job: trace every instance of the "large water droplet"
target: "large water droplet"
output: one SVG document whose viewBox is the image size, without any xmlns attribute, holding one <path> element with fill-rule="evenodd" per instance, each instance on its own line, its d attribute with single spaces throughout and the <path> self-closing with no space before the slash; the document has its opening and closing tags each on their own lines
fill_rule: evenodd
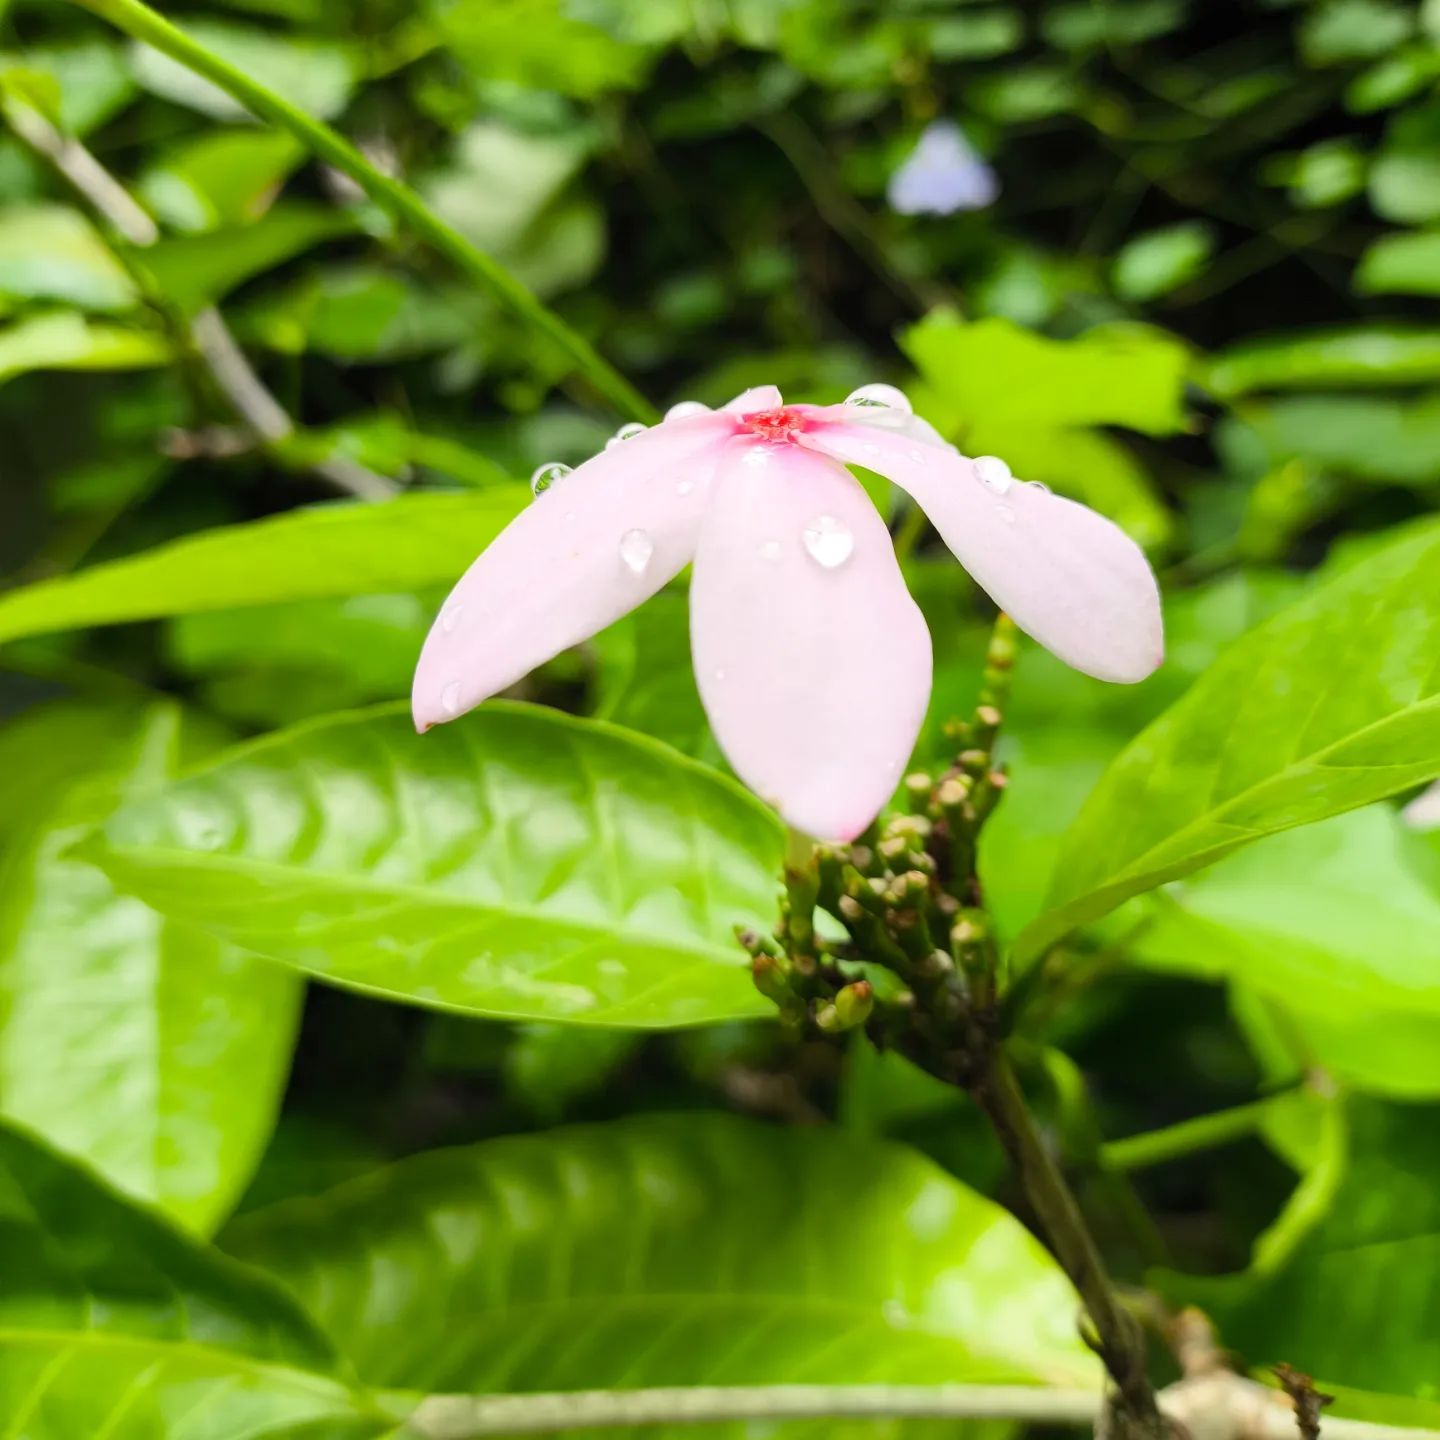
<svg viewBox="0 0 1440 1440">
<path fill-rule="evenodd" d="M 1012 472 L 1006 462 L 994 456 L 980 456 L 973 461 L 976 476 L 986 488 L 997 494 L 1006 494 L 1014 483 Z"/>
<path fill-rule="evenodd" d="M 455 604 L 446 608 L 441 614 L 441 627 L 443 632 L 448 634 L 454 631 L 461 618 L 464 608 L 463 604 Z"/>
<path fill-rule="evenodd" d="M 621 427 L 606 443 L 606 449 L 610 449 L 645 432 L 648 427 L 639 422 L 629 422 Z"/>
<path fill-rule="evenodd" d="M 1034 490 L 1047 495 L 1053 493 L 1051 489 L 1046 483 L 1039 481 L 1026 481 L 1027 488 Z"/>
<path fill-rule="evenodd" d="M 852 531 L 834 516 L 822 515 L 803 530 L 803 540 L 806 550 L 814 560 L 824 568 L 837 568 L 845 563 L 853 552 L 855 541 Z"/>
<path fill-rule="evenodd" d="M 783 553 L 783 547 L 780 541 L 773 539 L 763 541 L 759 548 L 760 557 L 769 561 L 778 560 Z"/>
<path fill-rule="evenodd" d="M 904 415 L 913 414 L 913 408 L 907 396 L 896 387 L 881 383 L 872 383 L 858 388 L 845 399 L 846 406 L 862 409 L 885 409 L 897 411 Z"/>
<path fill-rule="evenodd" d="M 671 407 L 665 412 L 664 419 L 668 421 L 682 419 L 711 412 L 711 408 L 701 402 L 690 400 L 679 402 Z"/>
<path fill-rule="evenodd" d="M 533 495 L 538 496 L 572 473 L 572 467 L 558 462 L 548 462 L 536 468 L 531 477 L 531 487 Z"/>
<path fill-rule="evenodd" d="M 619 548 L 621 558 L 627 567 L 637 576 L 644 573 L 654 552 L 654 542 L 649 533 L 642 529 L 637 528 L 629 530 L 622 535 Z"/>
<path fill-rule="evenodd" d="M 458 682 L 452 682 L 446 685 L 441 695 L 441 705 L 446 714 L 453 716 L 458 714 L 460 703 L 460 686 Z"/>
</svg>

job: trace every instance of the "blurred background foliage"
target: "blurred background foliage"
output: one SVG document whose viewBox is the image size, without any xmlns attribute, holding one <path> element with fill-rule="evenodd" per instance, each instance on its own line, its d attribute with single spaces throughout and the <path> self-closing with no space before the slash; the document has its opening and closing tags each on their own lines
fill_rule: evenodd
<svg viewBox="0 0 1440 1440">
<path fill-rule="evenodd" d="M 1147 546 L 1167 587 L 1168 665 L 1146 686 L 1110 689 L 1026 651 L 1005 741 L 1016 780 L 986 838 L 988 894 L 1010 935 L 1039 910 L 1060 836 L 1104 766 L 1235 638 L 1390 530 L 1433 511 L 1440 486 L 1440 112 L 1440 6 L 1432 0 L 1035 0 L 643 0 L 236 0 L 172 13 L 213 49 L 343 132 L 545 299 L 657 404 L 722 401 L 754 382 L 828 402 L 873 379 L 898 383 L 950 440 L 1108 512 Z M 402 694 L 447 576 L 480 547 L 438 507 L 417 531 L 266 530 L 218 569 L 212 551 L 113 583 L 97 602 L 19 588 L 328 498 L 336 462 L 415 491 L 494 492 L 497 515 L 513 511 L 535 466 L 589 456 L 617 423 L 552 351 L 287 136 L 259 126 L 214 87 L 65 3 L 0 4 L 0 395 L 0 571 L 1 705 L 0 1110 L 195 1229 L 430 1146 L 654 1110 L 712 1107 L 905 1139 L 982 1191 L 1011 1199 L 997 1152 L 964 1101 L 891 1056 L 790 1043 L 765 1020 L 671 1033 L 483 1023 L 311 985 L 121 897 L 69 848 L 114 802 L 231 739 Z M 1312 1366 L 1372 1352 L 1347 1378 L 1365 1388 L 1433 1398 L 1434 1331 L 1408 1312 L 1387 1325 L 1383 1358 L 1316 1200 L 1353 1152 L 1439 1194 L 1432 1100 L 1440 1099 L 1440 861 L 1382 805 L 1270 840 L 1161 895 L 1137 929 L 1129 912 L 1081 942 L 1087 980 L 1031 1017 L 1028 1070 L 1119 1270 L 1205 1297 L 1243 1345 Z M 621 723 L 719 764 L 689 673 L 684 595 L 675 589 L 528 682 L 528 697 Z M 880 485 L 936 640 L 937 692 L 921 758 L 943 756 L 942 720 L 972 705 L 986 626 L 984 599 Z M 947 216 L 896 214 L 886 188 L 930 121 L 953 120 L 999 183 L 994 202 Z M 142 251 L 116 234 L 21 136 L 26 113 L 80 142 L 155 218 L 161 237 Z M 190 322 L 215 306 L 297 428 L 257 444 L 193 354 Z M 1245 1105 L 1224 1149 L 1152 1165 L 1098 1148 L 1106 1140 Z M 1434 1198 L 1424 1218 L 1367 1217 L 1400 1269 L 1437 1265 Z M 212 1075 L 189 1075 L 155 1017 L 191 1027 Z M 161 1064 L 164 1095 L 133 1071 Z"/>
</svg>

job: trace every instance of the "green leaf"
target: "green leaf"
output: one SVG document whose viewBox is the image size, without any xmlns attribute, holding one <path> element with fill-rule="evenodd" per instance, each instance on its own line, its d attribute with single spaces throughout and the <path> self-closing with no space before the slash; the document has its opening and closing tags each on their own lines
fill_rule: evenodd
<svg viewBox="0 0 1440 1440">
<path fill-rule="evenodd" d="M 1389 234 L 1374 242 L 1362 256 L 1354 281 L 1355 290 L 1362 294 L 1405 294 L 1440 295 L 1440 231 Z"/>
<path fill-rule="evenodd" d="M 1284 333 L 1245 341 L 1221 352 L 1200 369 L 1199 380 L 1221 398 L 1231 398 L 1269 389 L 1315 389 L 1408 386 L 1440 379 L 1440 331 L 1398 326 L 1355 326 Z"/>
<path fill-rule="evenodd" d="M 170 344 L 161 334 L 90 321 L 76 312 L 61 312 L 27 317 L 0 329 L 0 383 L 24 373 L 39 370 L 126 370 L 164 365 L 173 357 Z"/>
<path fill-rule="evenodd" d="M 1074 1295 L 1055 1263 L 1015 1219 L 911 1151 L 825 1129 L 782 1130 L 718 1115 L 647 1116 L 418 1156 L 312 1200 L 279 1205 L 236 1221 L 226 1238 L 232 1252 L 281 1276 L 371 1384 L 434 1391 L 498 1391 L 776 1382 L 1093 1381 L 1097 1369 L 1073 1330 Z"/>
<path fill-rule="evenodd" d="M 1440 773 L 1440 522 L 1428 522 L 1359 562 L 1229 648 L 1183 699 L 1140 735 L 1109 768 L 1070 831 L 1060 855 L 1047 911 L 1016 942 L 1021 959 L 1033 957 L 1076 926 L 1100 917 L 1134 895 L 1189 873 L 1266 834 L 1315 821 L 1398 792 Z"/>
<path fill-rule="evenodd" d="M 1139 303 L 1153 300 L 1178 288 L 1203 273 L 1213 252 L 1215 241 L 1213 228 L 1200 221 L 1189 221 L 1147 232 L 1127 242 L 1117 255 L 1113 264 L 1112 279 L 1116 293 L 1123 299 Z"/>
<path fill-rule="evenodd" d="M 360 64 L 350 47 L 336 40 L 316 40 L 220 19 L 203 17 L 185 20 L 185 32 L 242 71 L 264 77 L 265 85 L 317 119 L 331 119 L 344 110 L 359 78 Z M 139 42 L 131 48 L 131 62 L 136 81 L 151 93 L 220 120 L 250 120 L 249 111 L 225 92 L 180 63 Z"/>
<path fill-rule="evenodd" d="M 1409 7 L 1390 0 L 1326 0 L 1307 12 L 1300 25 L 1298 37 L 1302 56 L 1308 65 L 1319 67 L 1376 58 L 1385 54 L 1408 39 L 1414 27 L 1414 16 Z"/>
<path fill-rule="evenodd" d="M 1218 1323 L 1225 1339 L 1257 1367 L 1285 1360 L 1316 1376 L 1319 1382 L 1419 1398 L 1434 1396 L 1430 1378 L 1440 1372 L 1440 1332 L 1433 1323 L 1434 1276 L 1440 1263 L 1440 1165 L 1434 1140 L 1440 1109 L 1350 1098 L 1344 1105 L 1348 1142 L 1330 1203 L 1275 1273 L 1251 1273 L 1214 1280 L 1173 1277 L 1166 1287 L 1201 1305 Z"/>
<path fill-rule="evenodd" d="M 59 739 L 67 741 L 65 773 L 32 798 L 0 864 L 0 1114 L 34 1129 L 132 1195 L 153 1202 L 193 1229 L 209 1229 L 223 1217 L 247 1181 L 268 1135 L 288 1069 L 302 988 L 293 975 L 245 956 L 193 928 L 169 923 L 132 898 L 119 896 L 101 872 L 66 853 L 118 801 L 171 777 L 193 744 L 174 705 L 158 704 L 142 709 L 53 707 L 32 713 L 2 733 L 0 759 L 21 773 L 40 767 Z"/>
<path fill-rule="evenodd" d="M 271 269 L 329 239 L 354 232 L 355 220 L 348 214 L 317 205 L 289 204 L 278 206 L 259 220 L 208 233 L 163 240 L 143 252 L 143 262 L 168 300 L 191 314 L 218 300 L 249 279 Z"/>
<path fill-rule="evenodd" d="M 768 1005 L 753 991 L 732 932 L 735 924 L 770 924 L 783 841 L 779 820 L 737 785 L 658 744 L 618 729 L 531 706 L 498 703 L 420 738 L 406 713 L 389 707 L 304 726 L 235 750 L 216 765 L 122 810 L 104 827 L 94 855 L 120 886 L 165 914 L 196 923 L 235 943 L 339 984 L 414 1003 L 475 1014 L 642 1028 L 696 1024 L 767 1013 Z"/>
<path fill-rule="evenodd" d="M 103 1435 L 108 1440 L 194 1440 L 198 1435 L 280 1440 L 302 1433 L 327 1440 L 357 1440 L 382 1433 L 385 1422 L 349 1385 L 335 1351 L 279 1287 L 262 1275 L 193 1242 L 146 1212 L 127 1204 L 79 1167 L 64 1161 L 21 1132 L 0 1128 L 0 1269 L 9 1277 L 0 1304 L 0 1410 L 26 1440 L 64 1440 Z M 203 1410 L 208 1423 L 203 1432 L 196 1425 Z"/>
<path fill-rule="evenodd" d="M 1218 979 L 1233 979 L 1266 996 L 1300 1041 L 1301 1058 L 1352 1084 L 1399 1094 L 1424 1095 L 1440 1092 L 1440 992 L 1435 983 L 1435 957 L 1440 954 L 1440 899 L 1407 864 L 1403 826 L 1390 806 L 1371 806 L 1279 835 L 1228 857 L 1203 874 L 1171 887 L 1132 947 L 1133 956 L 1145 965 Z"/>
<path fill-rule="evenodd" d="M 136 305 L 136 292 L 130 277 L 92 225 L 78 211 L 59 203 L 10 205 L 0 211 L 0 295 L 17 299 L 54 301 L 91 311 L 122 312 Z"/>
<path fill-rule="evenodd" d="M 0 73 L 22 72 L 29 76 L 44 76 L 53 81 L 59 93 L 59 123 L 65 133 L 81 138 L 101 125 L 130 101 L 136 89 L 121 45 L 111 38 L 99 36 L 53 44 L 26 45 L 22 51 L 0 54 Z"/>
<path fill-rule="evenodd" d="M 143 553 L 12 591 L 0 598 L 0 642 L 30 634 L 292 600 L 416 589 L 452 582 L 519 509 L 521 496 L 498 489 L 466 495 L 414 494 L 376 505 L 339 502 L 297 510 L 268 519 L 202 532 Z"/>
<path fill-rule="evenodd" d="M 201 135 L 168 152 L 143 172 L 139 186 L 141 197 L 159 220 L 170 228 L 188 233 L 201 233 L 255 221 L 266 211 L 283 181 L 304 159 L 304 148 L 288 132 L 271 130 L 234 130 Z"/>
<path fill-rule="evenodd" d="M 1369 198 L 1377 214 L 1399 224 L 1421 224 L 1440 219 L 1440 104 L 1430 103 L 1396 115 L 1388 128 L 1384 143 L 1372 162 L 1369 180 Z"/>
</svg>

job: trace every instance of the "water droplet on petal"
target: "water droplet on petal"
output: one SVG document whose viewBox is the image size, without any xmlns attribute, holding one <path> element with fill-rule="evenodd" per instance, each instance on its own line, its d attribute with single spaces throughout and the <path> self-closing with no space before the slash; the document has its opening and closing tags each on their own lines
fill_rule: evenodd
<svg viewBox="0 0 1440 1440">
<path fill-rule="evenodd" d="M 441 627 L 443 632 L 448 634 L 454 631 L 463 613 L 464 608 L 463 604 L 456 604 L 446 608 L 441 614 Z"/>
<path fill-rule="evenodd" d="M 711 407 L 697 401 L 689 400 L 679 402 L 668 409 L 663 417 L 667 421 L 688 418 L 700 414 L 711 413 Z"/>
<path fill-rule="evenodd" d="M 912 405 L 905 393 L 892 385 L 880 383 L 872 383 L 861 387 L 850 394 L 845 401 L 846 406 L 864 409 L 871 408 L 892 409 L 907 415 L 913 413 Z"/>
<path fill-rule="evenodd" d="M 763 542 L 759 548 L 759 554 L 763 559 L 771 561 L 778 560 L 783 552 L 783 547 L 778 540 L 771 539 Z"/>
<path fill-rule="evenodd" d="M 677 493 L 682 496 L 687 495 L 694 489 L 694 481 L 689 479 L 684 479 L 679 482 L 676 487 Z"/>
<path fill-rule="evenodd" d="M 621 538 L 619 548 L 621 558 L 627 567 L 637 576 L 644 573 L 654 552 L 654 541 L 646 530 L 636 528 L 626 531 Z"/>
<path fill-rule="evenodd" d="M 1012 487 L 1014 480 L 1012 473 L 1006 462 L 994 456 L 980 456 L 973 461 L 976 476 L 986 488 L 997 494 L 1004 494 Z"/>
<path fill-rule="evenodd" d="M 450 682 L 443 690 L 441 696 L 441 705 L 446 714 L 453 716 L 458 714 L 460 703 L 460 686 L 458 682 Z"/>
<path fill-rule="evenodd" d="M 1007 505 L 1001 504 L 995 507 L 995 512 L 998 518 L 1004 523 L 1013 524 L 1015 520 L 1015 513 L 1011 507 Z"/>
<path fill-rule="evenodd" d="M 1035 490 L 1047 495 L 1053 493 L 1048 485 L 1043 482 L 1037 481 L 1025 482 L 1028 488 Z"/>
<path fill-rule="evenodd" d="M 714 671 L 714 679 L 717 681 L 723 681 L 726 677 L 726 673 L 724 669 L 718 669 Z"/>
<path fill-rule="evenodd" d="M 622 442 L 645 432 L 648 427 L 641 422 L 629 422 L 619 428 L 611 439 Z"/>
<path fill-rule="evenodd" d="M 852 531 L 834 516 L 822 515 L 803 530 L 803 540 L 806 550 L 814 560 L 824 568 L 830 569 L 837 568 L 845 563 L 853 552 L 855 541 Z"/>
<path fill-rule="evenodd" d="M 859 449 L 864 453 L 871 456 L 878 455 L 881 450 L 880 446 L 871 442 L 861 443 Z"/>
<path fill-rule="evenodd" d="M 572 473 L 572 467 L 558 462 L 548 462 L 538 467 L 533 473 L 531 479 L 531 487 L 533 495 L 538 496 Z"/>
<path fill-rule="evenodd" d="M 906 450 L 906 457 L 913 462 L 919 465 L 925 465 L 926 457 L 921 449 L 917 448 L 911 448 Z"/>
</svg>

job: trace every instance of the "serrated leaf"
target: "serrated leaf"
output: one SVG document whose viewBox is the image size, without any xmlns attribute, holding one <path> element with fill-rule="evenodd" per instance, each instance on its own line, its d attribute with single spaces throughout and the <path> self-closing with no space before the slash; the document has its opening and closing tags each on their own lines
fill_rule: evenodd
<svg viewBox="0 0 1440 1440">
<path fill-rule="evenodd" d="M 705 1023 L 768 1012 L 749 981 L 732 927 L 770 924 L 783 841 L 779 821 L 736 784 L 644 737 L 538 707 L 498 703 L 420 738 L 407 714 L 391 706 L 306 725 L 237 749 L 214 766 L 121 810 L 102 830 L 93 853 L 118 884 L 161 911 L 320 978 L 406 1002 L 485 1015 L 643 1028 Z"/>
<path fill-rule="evenodd" d="M 1071 929 L 1105 914 L 1130 897 L 1196 870 L 1257 838 L 1387 797 L 1440 773 L 1440 523 L 1430 522 L 1413 528 L 1230 647 L 1182 699 L 1139 736 L 1109 768 L 1069 832 L 1055 871 L 1048 909 L 1016 941 L 1020 959 L 1033 957 Z"/>
<path fill-rule="evenodd" d="M 102 1435 L 117 1440 L 281 1440 L 300 1431 L 319 1440 L 354 1440 L 383 1433 L 383 1418 L 352 1390 L 335 1350 L 278 1286 L 263 1276 L 180 1235 L 141 1209 L 129 1206 L 79 1167 L 63 1161 L 24 1133 L 0 1128 L 0 1268 L 8 1278 L 0 1302 L 0 1410 L 25 1440 L 63 1440 Z"/>
<path fill-rule="evenodd" d="M 480 494 L 414 494 L 376 505 L 341 502 L 305 508 L 263 520 L 202 532 L 137 555 L 9 592 L 0 599 L 0 642 L 31 634 L 292 600 L 409 590 L 450 583 L 517 512 L 524 498 L 517 492 L 497 489 Z"/>
<path fill-rule="evenodd" d="M 784 1130 L 719 1115 L 647 1116 L 418 1156 L 311 1200 L 284 1203 L 236 1221 L 225 1240 L 231 1252 L 280 1276 L 342 1347 L 367 1383 L 428 1391 L 505 1391 L 770 1382 L 1093 1381 L 1097 1369 L 1073 1331 L 1074 1296 L 1055 1262 L 1013 1217 L 911 1151 L 832 1130 Z"/>
<path fill-rule="evenodd" d="M 100 871 L 68 856 L 69 849 L 121 798 L 167 779 L 195 745 L 175 705 L 144 707 L 52 707 L 30 714 L 0 735 L 0 761 L 21 771 L 40 768 L 60 737 L 69 738 L 63 768 L 15 819 L 0 862 L 0 1114 L 44 1134 L 51 1143 L 82 1159 L 127 1193 L 156 1204 L 187 1225 L 205 1231 L 220 1221 L 244 1186 L 266 1141 L 288 1069 L 302 988 L 295 975 L 252 959 L 196 929 L 167 922 L 132 898 L 119 895 Z"/>
</svg>

